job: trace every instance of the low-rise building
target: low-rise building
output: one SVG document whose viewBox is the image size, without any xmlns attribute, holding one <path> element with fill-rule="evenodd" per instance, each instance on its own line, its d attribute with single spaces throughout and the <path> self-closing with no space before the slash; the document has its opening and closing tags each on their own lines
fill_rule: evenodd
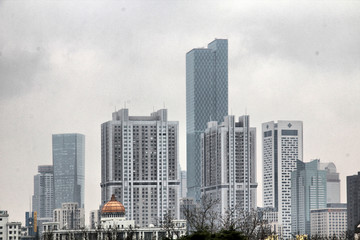
<svg viewBox="0 0 360 240">
<path fill-rule="evenodd" d="M 100 210 L 92 210 L 94 211 L 90 211 L 89 220 L 89 228 L 91 229 L 95 229 L 99 227 L 100 225 L 100 221 L 101 217 Z"/>
<path fill-rule="evenodd" d="M 0 210 L 0 240 L 16 240 L 20 239 L 21 235 L 21 223 L 19 222 L 9 222 L 9 215 L 7 211 L 5 210 Z"/>
<path fill-rule="evenodd" d="M 134 239 L 153 240 L 162 239 L 165 237 L 170 237 L 173 239 L 177 239 L 186 234 L 186 220 L 175 220 L 171 221 L 171 224 L 155 226 L 151 224 L 147 227 L 140 227 L 135 224 L 135 220 L 127 220 L 125 216 L 125 207 L 117 200 L 113 194 L 111 200 L 102 207 L 101 214 L 101 219 L 99 228 L 91 229 L 88 230 L 84 229 L 69 230 L 61 229 L 60 225 L 56 222 L 50 223 L 44 223 L 44 238 L 60 240 L 65 239 L 87 239 L 91 240 L 116 239 Z"/>
<path fill-rule="evenodd" d="M 9 222 L 5 225 L 7 225 L 7 234 L 8 240 L 16 240 L 20 239 L 21 233 L 21 222 Z"/>
<path fill-rule="evenodd" d="M 74 230 L 84 228 L 85 226 L 85 220 L 84 209 L 78 207 L 78 203 L 76 202 L 72 202 L 70 203 L 64 203 L 62 204 L 62 208 L 58 209 L 55 209 L 53 213 L 53 222 L 58 222 L 59 224 L 60 229 Z"/>
<path fill-rule="evenodd" d="M 346 237 L 347 225 L 347 208 L 346 204 L 336 203 L 332 204 L 327 204 L 327 207 L 322 209 L 312 209 L 310 214 L 311 218 L 311 236 L 327 237 L 331 237 L 335 236 L 342 239 Z"/>
</svg>

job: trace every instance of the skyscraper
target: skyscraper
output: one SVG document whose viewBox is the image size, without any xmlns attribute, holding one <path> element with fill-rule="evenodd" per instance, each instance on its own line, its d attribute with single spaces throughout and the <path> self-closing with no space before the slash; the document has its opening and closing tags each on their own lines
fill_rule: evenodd
<svg viewBox="0 0 360 240">
<path fill-rule="evenodd" d="M 112 120 L 104 123 L 101 126 L 102 165 L 101 184 L 101 195 L 102 205 L 111 199 L 113 193 L 126 209 L 125 216 L 128 220 L 135 220 L 137 225 L 144 226 L 151 224 L 155 224 L 159 221 L 163 220 L 164 216 L 170 211 L 176 220 L 179 216 L 180 174 L 178 159 L 178 122 L 167 120 L 167 110 L 163 109 L 153 113 L 149 116 L 129 116 L 128 109 L 122 109 L 113 113 Z"/>
<path fill-rule="evenodd" d="M 297 160 L 303 161 L 303 125 L 301 121 L 278 121 L 278 123 L 271 121 L 262 124 L 263 161 L 263 201 L 264 207 L 273 208 L 278 212 L 278 221 L 281 226 L 281 233 L 285 239 L 289 239 L 291 236 L 291 172 L 296 170 L 296 164 Z"/>
<path fill-rule="evenodd" d="M 329 162 L 325 163 L 320 163 L 319 168 L 321 170 L 325 170 L 327 173 L 327 203 L 340 203 L 340 182 L 339 173 L 336 172 L 336 167 L 334 163 L 332 162 Z"/>
<path fill-rule="evenodd" d="M 228 116 L 224 117 L 224 122 L 219 125 L 217 122 L 209 122 L 208 127 L 201 136 L 202 180 L 202 186 L 201 191 L 214 199 L 219 199 L 217 206 L 218 213 L 223 215 L 228 210 L 235 211 L 233 210 L 249 211 L 256 208 L 256 190 L 257 186 L 256 179 L 256 129 L 250 126 L 249 116 L 246 115 L 239 118 L 239 122 L 235 122 L 235 116 Z"/>
<path fill-rule="evenodd" d="M 228 41 L 225 39 L 217 39 L 208 44 L 208 48 L 199 48 L 193 49 L 186 54 L 186 105 L 187 137 L 187 177 L 188 197 L 192 197 L 196 200 L 200 199 L 201 176 L 200 139 L 200 135 L 206 128 L 207 122 L 212 121 L 222 122 L 224 116 L 228 115 Z"/>
<path fill-rule="evenodd" d="M 360 172 L 358 172 L 358 175 L 348 176 L 347 177 L 347 222 L 348 230 L 354 232 L 357 227 L 360 223 Z"/>
<path fill-rule="evenodd" d="M 33 210 L 35 212 L 37 212 L 37 218 L 52 218 L 52 214 L 54 209 L 55 203 L 54 192 L 53 165 L 39 165 L 38 170 L 39 174 L 34 176 L 34 194 L 32 198 Z"/>
<path fill-rule="evenodd" d="M 74 202 L 78 203 L 79 208 L 84 208 L 85 166 L 85 135 L 74 133 L 72 134 L 53 134 L 52 137 L 53 162 L 54 176 L 55 208 L 61 208 L 63 203 Z"/>
<path fill-rule="evenodd" d="M 294 235 L 301 234 L 305 234 L 310 235 L 311 233 L 310 225 L 311 221 L 310 214 L 311 210 L 316 209 L 323 209 L 327 207 L 327 172 L 324 170 L 320 170 L 320 160 L 314 160 L 307 163 L 297 160 L 297 169 L 291 173 L 291 231 Z"/>
</svg>

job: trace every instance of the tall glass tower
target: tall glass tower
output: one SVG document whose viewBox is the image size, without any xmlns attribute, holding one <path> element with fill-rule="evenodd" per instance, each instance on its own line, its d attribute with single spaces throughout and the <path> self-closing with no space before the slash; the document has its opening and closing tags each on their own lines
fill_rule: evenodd
<svg viewBox="0 0 360 240">
<path fill-rule="evenodd" d="M 300 234 L 304 234 L 311 235 L 310 226 L 311 221 L 310 216 L 311 209 L 323 209 L 327 207 L 327 171 L 320 168 L 320 161 L 317 159 L 307 163 L 297 160 L 297 167 L 295 171 L 291 172 L 291 231 L 293 235 Z"/>
<path fill-rule="evenodd" d="M 187 179 L 188 197 L 191 197 L 198 201 L 200 199 L 201 177 L 201 160 L 200 153 L 201 149 L 200 138 L 201 133 L 205 130 L 209 121 L 216 121 L 220 123 L 224 117 L 228 115 L 228 43 L 227 39 L 216 39 L 208 44 L 208 48 L 199 48 L 193 49 L 186 54 L 186 110 L 187 132 Z"/>
<path fill-rule="evenodd" d="M 80 208 L 84 208 L 85 166 L 85 135 L 74 133 L 72 134 L 53 134 L 52 137 L 53 162 L 54 178 L 55 208 L 61 208 L 62 203 L 73 202 L 77 202 L 79 207 Z"/>
</svg>

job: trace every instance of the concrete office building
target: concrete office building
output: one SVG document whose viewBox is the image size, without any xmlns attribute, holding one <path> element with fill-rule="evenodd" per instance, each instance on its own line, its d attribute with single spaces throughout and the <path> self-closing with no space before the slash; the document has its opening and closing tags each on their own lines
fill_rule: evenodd
<svg viewBox="0 0 360 240">
<path fill-rule="evenodd" d="M 326 208 L 327 200 L 327 171 L 323 170 L 320 170 L 320 160 L 314 160 L 307 163 L 297 160 L 297 169 L 291 173 L 291 232 L 295 235 L 301 235 L 305 234 L 309 235 L 311 233 L 310 228 L 311 221 L 310 216 L 310 211 L 313 209 L 321 209 Z"/>
<path fill-rule="evenodd" d="M 9 219 L 9 215 L 7 211 L 5 210 L 0 210 L 0 240 L 15 240 L 20 239 L 21 233 L 21 223 L 19 222 L 10 222 Z"/>
<path fill-rule="evenodd" d="M 354 232 L 357 227 L 360 223 L 360 172 L 358 172 L 358 175 L 348 176 L 347 177 L 347 221 L 348 229 L 350 232 Z"/>
<path fill-rule="evenodd" d="M 55 204 L 55 208 L 62 208 L 62 203 L 71 202 L 77 202 L 79 207 L 80 208 L 84 208 L 85 167 L 85 136 L 77 133 L 71 134 L 52 134 L 52 141 L 53 164 L 54 174 L 54 182 Z"/>
<path fill-rule="evenodd" d="M 94 210 L 90 211 L 89 221 L 89 225 L 90 229 L 97 229 L 100 225 L 100 221 L 101 217 L 100 210 Z"/>
<path fill-rule="evenodd" d="M 200 199 L 201 178 L 200 135 L 206 128 L 209 121 L 216 121 L 219 123 L 223 121 L 223 117 L 228 115 L 228 41 L 225 39 L 217 39 L 208 44 L 208 48 L 197 48 L 193 49 L 186 54 L 186 105 L 187 151 L 187 179 L 188 197 L 192 197 L 198 202 Z"/>
<path fill-rule="evenodd" d="M 101 171 L 101 196 L 102 204 L 104 204 L 110 199 L 113 193 L 121 201 L 127 210 L 125 216 L 127 220 L 135 220 L 137 225 L 142 226 L 154 225 L 163 219 L 165 215 L 170 211 L 174 218 L 178 220 L 179 214 L 180 178 L 179 174 L 178 151 L 178 121 L 167 121 L 167 109 L 162 109 L 153 113 L 149 116 L 129 116 L 129 109 L 122 109 L 113 113 L 113 117 L 111 121 L 106 122 L 101 125 L 101 142 L 102 146 Z"/>
<path fill-rule="evenodd" d="M 69 230 L 76 229 L 81 229 L 85 227 L 85 216 L 84 209 L 78 207 L 78 203 L 76 202 L 72 202 L 74 203 L 64 203 L 62 204 L 62 208 L 58 209 L 55 209 L 53 213 L 53 222 L 55 222 L 59 224 L 59 229 L 65 229 Z"/>
<path fill-rule="evenodd" d="M 297 160 L 303 161 L 303 125 L 301 121 L 279 121 L 276 123 L 272 120 L 271 122 L 262 123 L 263 164 L 263 206 L 269 208 L 273 208 L 278 211 L 278 223 L 282 230 L 278 233 L 285 239 L 291 239 L 291 172 L 296 170 L 296 164 Z"/>
<path fill-rule="evenodd" d="M 0 210 L 0 240 L 5 240 L 9 239 L 7 237 L 7 227 L 6 223 L 7 224 L 9 220 L 9 216 L 8 212 L 4 210 Z"/>
<path fill-rule="evenodd" d="M 318 209 L 312 209 L 310 214 L 311 224 L 311 236 L 314 237 L 316 236 L 326 238 L 331 238 L 335 236 L 339 239 L 346 239 L 347 223 L 347 208 L 346 204 L 340 203 L 331 203 L 327 204 L 326 208 Z"/>
<path fill-rule="evenodd" d="M 327 173 L 327 203 L 340 203 L 340 182 L 339 173 L 336 172 L 336 167 L 334 163 L 332 162 L 328 162 L 326 163 L 319 163 L 319 170 L 325 170 Z"/>
<path fill-rule="evenodd" d="M 220 199 L 219 204 L 217 204 L 217 211 L 223 216 L 227 210 L 232 210 L 249 211 L 256 208 L 256 190 L 257 186 L 256 177 L 256 129 L 250 126 L 250 120 L 248 115 L 239 117 L 237 123 L 234 116 L 226 116 L 223 123 L 219 124 L 215 121 L 208 123 L 208 127 L 201 136 L 202 180 L 202 194 L 207 194 L 213 199 Z"/>
<path fill-rule="evenodd" d="M 38 168 L 38 174 L 34 176 L 34 194 L 32 198 L 32 207 L 34 212 L 37 212 L 37 218 L 52 218 L 52 214 L 55 207 L 54 188 L 53 169 L 53 165 L 39 165 Z"/>
</svg>

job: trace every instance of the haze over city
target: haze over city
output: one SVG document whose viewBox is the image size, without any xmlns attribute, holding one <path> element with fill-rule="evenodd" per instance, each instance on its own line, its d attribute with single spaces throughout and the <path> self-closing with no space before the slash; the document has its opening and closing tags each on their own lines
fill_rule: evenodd
<svg viewBox="0 0 360 240">
<path fill-rule="evenodd" d="M 80 133 L 86 135 L 85 154 L 85 212 L 98 208 L 100 201 L 100 175 L 101 151 L 100 124 L 111 119 L 112 112 L 126 106 L 131 115 L 146 115 L 161 108 L 167 108 L 169 120 L 179 121 L 180 164 L 182 169 L 186 169 L 185 53 L 196 47 L 203 47 L 216 38 L 229 39 L 229 114 L 237 115 L 250 114 L 251 125 L 257 128 L 257 180 L 259 184 L 257 205 L 262 207 L 262 178 L 261 123 L 273 120 L 302 120 L 304 129 L 304 162 L 317 158 L 325 162 L 335 162 L 341 181 L 341 202 L 346 202 L 346 176 L 356 174 L 359 170 L 360 140 L 358 136 L 360 116 L 360 31 L 360 3 L 355 1 L 307 2 L 261 2 L 199 1 L 193 2 L 171 1 L 82 1 L 78 2 L 42 1 L 1 1 L 0 6 L 0 150 L 0 209 L 8 209 L 12 221 L 24 221 L 24 212 L 30 210 L 30 199 L 33 193 L 33 177 L 37 172 L 38 165 L 52 164 L 51 135 L 58 133 Z"/>
</svg>

